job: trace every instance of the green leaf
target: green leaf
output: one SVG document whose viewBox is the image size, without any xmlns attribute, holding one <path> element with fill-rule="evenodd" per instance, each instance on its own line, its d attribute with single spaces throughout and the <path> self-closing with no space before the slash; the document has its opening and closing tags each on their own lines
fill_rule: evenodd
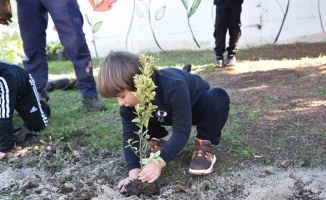
<svg viewBox="0 0 326 200">
<path fill-rule="evenodd" d="M 187 0 L 181 0 L 185 8 L 187 9 Z"/>
<path fill-rule="evenodd" d="M 160 153 L 160 150 L 155 153 L 154 154 L 154 158 L 155 158 L 159 157 Z"/>
<path fill-rule="evenodd" d="M 156 105 L 152 105 L 151 104 L 150 109 L 154 111 L 154 110 L 158 108 L 158 106 Z"/>
<path fill-rule="evenodd" d="M 127 142 L 129 143 L 134 139 L 128 139 Z"/>
<path fill-rule="evenodd" d="M 156 158 L 156 160 L 160 163 L 164 162 L 164 160 L 160 157 Z"/>
<path fill-rule="evenodd" d="M 201 0 L 194 0 L 194 1 L 190 10 L 189 15 L 188 13 L 188 18 L 189 18 L 195 13 L 201 2 Z"/>
<path fill-rule="evenodd" d="M 93 33 L 96 33 L 100 28 L 102 24 L 102 21 L 95 23 L 94 27 L 93 28 Z"/>
<path fill-rule="evenodd" d="M 152 159 L 151 162 L 155 164 L 159 164 L 159 163 L 156 159 Z"/>
<path fill-rule="evenodd" d="M 149 122 L 149 118 L 145 118 L 144 121 L 144 125 L 147 129 Z"/>
<path fill-rule="evenodd" d="M 157 20 L 157 21 L 163 18 L 165 11 L 165 6 L 164 6 L 160 8 L 159 8 L 155 14 L 155 20 Z"/>
<path fill-rule="evenodd" d="M 91 25 L 91 23 L 87 14 L 85 14 L 85 18 L 88 24 Z"/>
<path fill-rule="evenodd" d="M 136 118 L 132 120 L 133 121 L 131 122 L 138 123 L 141 121 L 137 118 Z"/>
<path fill-rule="evenodd" d="M 143 166 L 144 165 L 148 164 L 149 160 L 150 159 L 143 158 L 142 161 Z"/>
</svg>

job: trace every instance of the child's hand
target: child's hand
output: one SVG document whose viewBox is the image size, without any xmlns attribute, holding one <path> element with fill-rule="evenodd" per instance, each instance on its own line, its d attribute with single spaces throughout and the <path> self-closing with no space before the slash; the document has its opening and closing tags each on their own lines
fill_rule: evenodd
<svg viewBox="0 0 326 200">
<path fill-rule="evenodd" d="M 0 160 L 1 160 L 7 155 L 5 153 L 1 152 L 0 153 Z"/>
<path fill-rule="evenodd" d="M 151 162 L 144 166 L 142 170 L 139 174 L 139 178 L 138 179 L 143 182 L 153 183 L 151 182 L 153 182 L 160 176 L 162 168 L 167 164 L 164 161 L 158 164 L 155 164 Z"/>
<path fill-rule="evenodd" d="M 130 171 L 129 172 L 129 177 L 128 177 L 124 179 L 119 182 L 118 186 L 117 186 L 121 193 L 125 193 L 126 191 L 124 187 L 127 183 L 128 184 L 131 180 L 136 179 L 138 178 L 138 174 L 140 169 L 134 169 Z"/>
</svg>

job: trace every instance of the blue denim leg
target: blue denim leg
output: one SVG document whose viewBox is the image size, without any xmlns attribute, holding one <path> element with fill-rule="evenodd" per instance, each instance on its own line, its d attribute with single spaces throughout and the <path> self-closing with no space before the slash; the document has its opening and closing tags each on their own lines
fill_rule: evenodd
<svg viewBox="0 0 326 200">
<path fill-rule="evenodd" d="M 65 49 L 66 54 L 73 64 L 75 73 L 77 78 L 77 86 L 82 94 L 83 97 L 86 98 L 97 97 L 98 95 L 96 88 L 96 85 L 93 74 L 92 62 L 90 52 L 86 42 L 85 35 L 82 28 L 83 26 L 83 18 L 78 5 L 77 0 L 62 0 L 58 1 L 48 0 L 41 0 L 42 4 L 43 4 L 50 14 L 53 20 L 58 32 L 60 40 Z"/>
<path fill-rule="evenodd" d="M 43 91 L 47 83 L 48 79 L 48 68 L 46 50 L 45 51 L 46 43 L 46 32 L 48 21 L 48 13 L 39 0 L 31 0 L 27 1 L 23 0 L 17 0 L 18 21 L 21 35 L 23 43 L 23 47 L 27 58 L 24 61 L 24 67 L 28 73 L 30 73 L 35 79 L 37 88 L 39 92 Z"/>
<path fill-rule="evenodd" d="M 83 18 L 78 5 L 77 0 L 59 0 L 55 1 L 51 0 L 28 0 L 30 1 L 17 0 L 18 8 L 19 22 L 24 44 L 24 50 L 29 60 L 24 63 L 26 70 L 32 74 L 36 81 L 38 90 L 41 91 L 45 88 L 48 78 L 48 74 L 47 59 L 45 49 L 45 42 L 46 38 L 45 31 L 47 27 L 47 14 L 50 13 L 58 32 L 60 40 L 65 49 L 66 54 L 73 64 L 75 73 L 77 78 L 77 85 L 83 97 L 86 98 L 97 97 L 98 95 L 93 74 L 92 62 L 90 53 L 86 42 L 84 33 L 82 28 L 83 24 Z"/>
</svg>

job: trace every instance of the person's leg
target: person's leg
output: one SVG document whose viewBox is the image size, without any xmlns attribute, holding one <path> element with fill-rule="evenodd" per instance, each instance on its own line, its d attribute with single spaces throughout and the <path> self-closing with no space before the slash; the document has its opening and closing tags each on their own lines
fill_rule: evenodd
<svg viewBox="0 0 326 200">
<path fill-rule="evenodd" d="M 4 74 L 6 75 L 1 74 L 0 81 L 0 160 L 5 157 L 7 151 L 13 148 L 14 148 L 15 142 L 13 122 L 12 121 L 14 110 L 16 100 L 17 90 L 17 83 L 13 74 Z"/>
<path fill-rule="evenodd" d="M 214 50 L 216 57 L 215 67 L 222 67 L 223 63 L 223 54 L 225 51 L 225 41 L 227 29 L 228 15 L 228 9 L 222 8 L 216 8 L 215 28 L 214 31 L 213 35 L 215 39 L 215 46 Z"/>
<path fill-rule="evenodd" d="M 194 120 L 198 122 L 197 125 L 197 138 L 202 140 L 206 140 L 210 141 L 212 145 L 218 145 L 219 143 L 220 137 L 222 133 L 222 130 L 227 120 L 229 111 L 229 106 L 230 102 L 229 97 L 225 90 L 218 88 L 213 88 L 208 90 L 205 97 L 201 102 L 202 105 L 199 105 L 201 112 L 196 116 Z"/>
<path fill-rule="evenodd" d="M 95 81 L 93 76 L 93 72 L 91 56 L 86 42 L 84 33 L 82 28 L 83 24 L 83 18 L 76 0 L 65 0 L 55 1 L 41 0 L 43 4 L 49 12 L 53 20 L 59 35 L 60 40 L 65 50 L 67 56 L 73 64 L 75 73 L 77 78 L 77 85 L 83 97 L 86 98 L 96 97 L 99 95 L 97 94 Z"/>
<path fill-rule="evenodd" d="M 22 0 L 17 0 L 17 5 L 18 21 L 24 49 L 27 58 L 24 61 L 24 67 L 28 73 L 30 73 L 35 79 L 37 88 L 39 93 L 41 93 L 42 97 L 48 100 L 48 95 L 44 92 L 48 79 L 48 67 L 46 51 L 46 32 L 48 20 L 48 14 L 46 10 L 42 5 L 39 0 L 32 0 L 28 1 Z"/>
<path fill-rule="evenodd" d="M 24 89 L 22 95 L 21 93 L 18 99 L 17 98 L 16 106 L 15 110 L 16 109 L 20 116 L 22 118 L 27 129 L 31 131 L 38 132 L 46 127 L 48 123 L 48 118 L 50 115 L 50 109 L 48 105 L 40 99 L 37 91 L 36 88 L 34 80 L 30 74 L 29 76 L 29 80 L 26 80 L 26 82 L 24 85 Z"/>
<path fill-rule="evenodd" d="M 189 173 L 196 175 L 203 175 L 211 173 L 213 170 L 213 166 L 216 161 L 216 157 L 214 154 L 214 147 L 211 145 L 215 145 L 219 144 L 219 142 L 222 130 L 225 124 L 228 117 L 229 107 L 229 97 L 227 93 L 222 89 L 218 88 L 213 88 L 206 92 L 204 97 L 199 104 L 194 107 L 193 112 L 193 124 L 197 124 L 197 138 L 195 139 L 194 150 L 192 157 L 192 160 L 190 164 Z"/>
<path fill-rule="evenodd" d="M 235 8 L 230 10 L 230 16 L 228 26 L 229 34 L 230 38 L 229 41 L 229 45 L 227 49 L 228 55 L 228 65 L 234 65 L 236 62 L 235 56 L 238 50 L 239 38 L 240 40 L 241 34 L 241 13 L 242 9 L 240 8 Z"/>
<path fill-rule="evenodd" d="M 63 0 L 57 1 L 41 0 L 43 4 L 49 12 L 53 20 L 58 32 L 60 40 L 65 49 L 65 52 L 67 56 L 73 64 L 76 77 L 76 85 L 83 97 L 82 104 L 88 111 L 99 110 L 106 110 L 104 103 L 98 100 L 98 94 L 96 89 L 96 85 L 93 74 L 93 69 L 91 55 L 88 47 L 86 42 L 85 35 L 82 28 L 83 26 L 83 18 L 81 13 L 79 7 L 77 0 Z"/>
</svg>

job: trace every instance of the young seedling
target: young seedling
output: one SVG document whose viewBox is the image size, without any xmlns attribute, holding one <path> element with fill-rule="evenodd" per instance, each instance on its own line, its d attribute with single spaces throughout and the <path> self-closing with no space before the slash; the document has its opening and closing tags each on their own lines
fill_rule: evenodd
<svg viewBox="0 0 326 200">
<path fill-rule="evenodd" d="M 149 163 L 149 162 L 158 163 L 163 161 L 160 156 L 160 151 L 154 153 L 150 153 L 150 157 L 146 158 L 144 153 L 148 147 L 148 140 L 150 136 L 148 134 L 148 126 L 150 117 L 152 117 L 152 113 L 156 110 L 157 106 L 152 104 L 156 93 L 154 91 L 157 86 L 156 86 L 151 77 L 155 66 L 155 60 L 153 56 L 149 56 L 142 53 L 139 57 L 142 67 L 140 68 L 141 74 L 134 75 L 134 82 L 137 89 L 134 93 L 135 97 L 141 102 L 135 107 L 135 112 L 137 116 L 132 122 L 136 123 L 139 128 L 139 130 L 135 132 L 139 137 L 139 141 L 135 141 L 129 138 L 127 147 L 131 147 L 134 152 L 140 159 L 141 170 L 144 164 L 145 165 Z M 132 145 L 139 143 L 137 148 Z"/>
</svg>

